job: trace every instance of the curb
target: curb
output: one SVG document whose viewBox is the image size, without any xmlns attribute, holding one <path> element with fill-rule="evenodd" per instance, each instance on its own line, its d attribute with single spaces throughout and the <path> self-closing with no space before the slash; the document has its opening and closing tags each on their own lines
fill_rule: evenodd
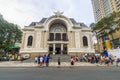
<svg viewBox="0 0 120 80">
<path fill-rule="evenodd" d="M 60 66 L 58 66 L 57 62 L 50 62 L 48 69 L 50 67 L 62 68 L 66 68 L 77 67 L 109 67 L 113 66 L 116 67 L 116 65 L 115 64 L 107 66 L 105 65 L 96 64 L 92 64 L 84 62 L 77 62 L 72 66 L 71 67 L 70 62 L 62 62 Z M 0 62 L 0 68 L 45 68 L 43 67 L 47 68 L 45 65 L 45 64 L 41 67 L 36 63 L 32 62 L 28 63 L 24 62 L 26 63 L 22 62 L 23 63 L 14 61 L 10 61 L 8 62 Z"/>
</svg>

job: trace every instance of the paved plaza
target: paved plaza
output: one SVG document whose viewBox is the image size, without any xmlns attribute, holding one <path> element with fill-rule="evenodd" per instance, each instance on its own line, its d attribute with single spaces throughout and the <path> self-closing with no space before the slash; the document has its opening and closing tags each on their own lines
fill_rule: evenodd
<svg viewBox="0 0 120 80">
<path fill-rule="evenodd" d="M 40 66 L 36 63 L 32 62 L 28 62 L 14 61 L 2 61 L 4 62 L 0 62 L 0 67 L 37 67 Z M 94 63 L 94 64 L 87 62 L 75 62 L 75 63 L 72 67 L 76 67 L 85 66 L 108 66 L 104 64 L 102 64 L 102 65 Z M 71 67 L 71 65 L 70 62 L 61 62 L 60 68 L 61 67 Z M 58 63 L 56 62 L 50 62 L 49 65 L 49 67 L 58 67 Z M 111 66 L 116 67 L 116 66 L 115 62 L 113 65 L 108 65 Z M 45 65 L 44 63 L 43 68 Z M 120 64 L 117 65 L 120 66 Z"/>
<path fill-rule="evenodd" d="M 14 61 L 7 61 L 5 62 L 0 62 L 0 67 L 37 67 L 40 66 L 36 63 L 32 62 L 28 62 Z M 93 64 L 85 62 L 76 62 L 74 65 L 75 67 L 80 66 L 96 66 L 96 64 Z M 71 67 L 70 62 L 61 62 L 61 65 L 59 66 L 64 67 L 70 67 L 70 65 Z M 49 65 L 49 67 L 58 67 L 58 63 L 56 62 L 50 62 Z M 45 64 L 42 65 L 45 66 Z"/>
<path fill-rule="evenodd" d="M 44 67 L 45 68 L 0 68 L 0 80 L 120 80 L 120 67 L 81 67 L 65 68 L 49 67 L 48 68 Z"/>
</svg>

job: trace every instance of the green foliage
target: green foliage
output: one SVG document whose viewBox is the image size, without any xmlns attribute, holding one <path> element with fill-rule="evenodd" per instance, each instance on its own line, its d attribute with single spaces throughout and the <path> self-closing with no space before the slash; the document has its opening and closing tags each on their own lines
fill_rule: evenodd
<svg viewBox="0 0 120 80">
<path fill-rule="evenodd" d="M 115 24 L 118 26 L 116 27 L 120 29 L 120 13 L 119 11 L 116 15 L 117 19 L 115 22 Z"/>
<path fill-rule="evenodd" d="M 103 18 L 98 22 L 97 22 L 93 28 L 93 30 L 98 30 L 102 28 L 107 29 L 108 29 L 114 25 L 118 25 L 116 26 L 120 27 L 120 12 L 114 12 L 112 13 L 108 16 Z"/>
<path fill-rule="evenodd" d="M 18 26 L 12 23 L 7 22 L 7 21 L 2 18 L 1 20 L 0 18 L 0 49 L 3 49 L 10 45 L 15 45 L 16 42 L 20 42 L 21 40 L 22 35 L 22 31 L 18 28 Z"/>
<path fill-rule="evenodd" d="M 90 26 L 93 31 L 94 26 L 95 28 L 95 23 L 91 23 Z"/>
</svg>

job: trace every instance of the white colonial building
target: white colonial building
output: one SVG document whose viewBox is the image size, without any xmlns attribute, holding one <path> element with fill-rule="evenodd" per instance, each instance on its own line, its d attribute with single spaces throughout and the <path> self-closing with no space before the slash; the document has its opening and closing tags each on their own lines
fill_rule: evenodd
<svg viewBox="0 0 120 80">
<path fill-rule="evenodd" d="M 55 12 L 55 14 L 47 18 L 42 18 L 40 22 L 32 22 L 29 26 L 25 26 L 23 30 L 22 44 L 21 47 L 20 52 L 22 55 L 25 54 L 30 55 L 30 57 L 33 57 L 39 55 L 51 53 L 49 54 L 63 54 L 76 55 L 80 55 L 86 53 L 94 53 L 94 49 L 93 45 L 92 36 L 91 28 L 87 27 L 84 23 L 80 23 L 76 22 L 73 18 L 68 18 L 65 16 L 60 12 Z"/>
</svg>

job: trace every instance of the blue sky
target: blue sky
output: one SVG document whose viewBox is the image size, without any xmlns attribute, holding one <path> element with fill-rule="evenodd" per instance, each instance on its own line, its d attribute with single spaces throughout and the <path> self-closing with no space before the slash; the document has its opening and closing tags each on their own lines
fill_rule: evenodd
<svg viewBox="0 0 120 80">
<path fill-rule="evenodd" d="M 94 22 L 94 18 L 92 6 L 91 0 L 0 0 L 0 12 L 7 21 L 18 24 L 22 29 L 24 26 L 28 26 L 31 22 L 37 22 L 41 20 L 41 18 L 46 17 L 48 17 L 54 14 L 53 12 L 59 11 L 64 12 L 64 14 L 62 14 L 69 18 L 73 18 L 78 22 L 84 22 L 86 25 L 90 25 L 90 23 Z"/>
</svg>

